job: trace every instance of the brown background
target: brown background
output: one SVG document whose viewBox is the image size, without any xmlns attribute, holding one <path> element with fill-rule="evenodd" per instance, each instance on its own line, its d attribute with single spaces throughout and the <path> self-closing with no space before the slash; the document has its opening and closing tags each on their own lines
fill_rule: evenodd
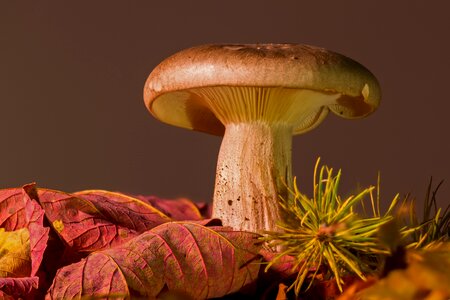
<svg viewBox="0 0 450 300">
<path fill-rule="evenodd" d="M 221 138 L 167 126 L 152 118 L 143 106 L 142 91 L 147 75 L 162 59 L 183 48 L 205 43 L 242 43 L 275 42 L 304 43 L 325 47 L 351 57 L 365 65 L 378 77 L 383 89 L 382 105 L 377 112 L 365 120 L 349 121 L 331 116 L 316 130 L 295 138 L 293 151 L 294 173 L 299 177 L 300 189 L 310 192 L 313 166 L 318 155 L 330 166 L 344 169 L 342 193 L 349 192 L 359 184 L 365 186 L 376 182 L 377 172 L 381 171 L 383 200 L 388 201 L 396 192 L 411 193 L 422 201 L 431 174 L 436 180 L 447 179 L 438 197 L 442 203 L 447 203 L 450 195 L 450 118 L 449 114 L 450 26 L 448 1 L 249 1 L 163 1 L 0 1 L 0 188 L 18 186 L 35 180 L 40 186 L 68 191 L 97 188 L 170 197 L 185 196 L 198 200 L 210 200 L 213 190 L 216 159 Z"/>
</svg>

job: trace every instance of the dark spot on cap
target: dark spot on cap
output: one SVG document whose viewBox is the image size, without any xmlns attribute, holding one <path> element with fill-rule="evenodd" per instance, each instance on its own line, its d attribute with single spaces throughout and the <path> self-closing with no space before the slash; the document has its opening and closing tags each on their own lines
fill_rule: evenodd
<svg viewBox="0 0 450 300">
<path fill-rule="evenodd" d="M 231 206 L 233 202 L 232 200 L 228 200 L 228 205 L 230 205 Z"/>
</svg>

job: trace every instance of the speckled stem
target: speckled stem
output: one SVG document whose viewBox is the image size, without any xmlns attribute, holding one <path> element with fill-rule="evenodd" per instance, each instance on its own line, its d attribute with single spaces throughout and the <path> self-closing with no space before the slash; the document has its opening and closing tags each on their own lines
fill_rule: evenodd
<svg viewBox="0 0 450 300">
<path fill-rule="evenodd" d="M 258 121 L 249 123 L 227 124 L 218 159 L 213 209 L 213 217 L 220 218 L 225 226 L 230 226 L 237 230 L 243 230 L 261 233 L 266 230 L 273 231 L 277 230 L 276 223 L 282 216 L 278 202 L 279 196 L 285 197 L 289 196 L 286 184 L 291 185 L 291 166 L 292 127 L 281 124 L 268 124 Z"/>
</svg>

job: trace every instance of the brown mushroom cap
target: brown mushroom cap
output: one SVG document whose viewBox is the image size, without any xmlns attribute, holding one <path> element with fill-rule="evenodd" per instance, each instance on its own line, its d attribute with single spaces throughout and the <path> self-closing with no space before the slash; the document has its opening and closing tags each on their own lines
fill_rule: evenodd
<svg viewBox="0 0 450 300">
<path fill-rule="evenodd" d="M 269 110 L 276 106 L 284 108 L 275 108 L 283 114 L 288 113 L 293 126 L 293 134 L 305 132 L 317 126 L 327 114 L 328 109 L 345 118 L 357 118 L 366 116 L 375 110 L 379 103 L 381 93 L 379 85 L 373 74 L 360 64 L 347 57 L 324 49 L 306 45 L 284 44 L 257 44 L 253 45 L 203 45 L 181 51 L 164 60 L 150 74 L 144 87 L 144 97 L 146 106 L 155 117 L 163 122 L 173 125 L 218 135 L 224 134 L 224 121 L 237 122 L 242 118 L 247 119 L 251 117 L 233 116 L 229 118 L 222 116 L 227 107 L 242 105 L 232 97 L 249 99 L 239 110 L 247 110 L 249 105 L 258 106 L 251 109 L 251 115 L 260 115 L 265 110 Z M 263 118 L 280 121 L 277 117 L 271 116 Z M 297 109 L 306 104 L 306 109 Z M 217 109 L 215 102 L 221 103 Z M 301 120 L 295 121 L 301 115 Z"/>
</svg>

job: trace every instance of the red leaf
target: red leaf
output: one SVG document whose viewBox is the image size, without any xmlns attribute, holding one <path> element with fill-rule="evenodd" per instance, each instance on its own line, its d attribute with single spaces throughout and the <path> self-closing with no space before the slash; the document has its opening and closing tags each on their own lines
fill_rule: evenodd
<svg viewBox="0 0 450 300">
<path fill-rule="evenodd" d="M 190 200 L 185 198 L 173 199 L 163 199 L 153 196 L 144 196 L 140 195 L 136 197 L 145 201 L 155 207 L 174 220 L 178 221 L 195 220 L 199 220 L 204 219 L 198 207 L 195 203 Z"/>
<path fill-rule="evenodd" d="M 45 212 L 46 216 L 60 236 L 74 251 L 89 252 L 108 248 L 122 243 L 153 227 L 170 220 L 169 218 L 154 208 L 140 200 L 120 194 L 101 191 L 89 192 L 80 192 L 75 195 L 47 189 L 39 189 L 39 200 Z"/>
<path fill-rule="evenodd" d="M 91 296 L 92 298 L 115 297 L 120 299 L 127 298 L 129 295 L 127 284 L 122 272 L 117 264 L 108 256 L 99 251 L 91 254 L 80 262 L 61 268 L 57 273 L 54 281 L 45 299 L 78 299 L 84 296 Z"/>
<path fill-rule="evenodd" d="M 279 277 L 286 278 L 298 273 L 299 266 L 295 268 L 296 261 L 295 257 L 288 255 L 284 255 L 274 263 L 270 266 L 270 271 L 275 273 Z M 268 251 L 263 249 L 259 252 L 266 262 L 271 262 L 279 253 Z"/>
<path fill-rule="evenodd" d="M 30 251 L 32 267 L 30 276 L 35 276 L 42 262 L 44 253 L 46 249 L 49 236 L 49 232 L 50 228 L 45 228 L 36 224 L 29 224 L 30 238 Z"/>
<path fill-rule="evenodd" d="M 30 250 L 32 266 L 31 276 L 35 276 L 41 264 L 43 258 L 44 252 L 46 248 L 49 237 L 49 232 L 50 228 L 46 227 L 43 227 L 43 220 L 44 212 L 39 204 L 35 200 L 27 201 L 25 209 L 27 219 L 28 227 L 30 234 Z"/>
<path fill-rule="evenodd" d="M 141 233 L 161 224 L 172 220 L 169 217 L 156 208 L 141 200 L 119 193 L 100 190 L 88 190 L 75 193 L 73 195 L 89 201 L 110 221 L 115 224 L 134 230 L 137 232 Z"/>
<path fill-rule="evenodd" d="M 0 227 L 5 229 L 7 231 L 12 231 L 23 228 L 27 228 L 29 223 L 35 223 L 43 227 L 43 217 L 44 213 L 41 207 L 32 199 L 36 199 L 36 188 L 34 183 L 25 185 L 21 188 L 0 189 Z"/>
<path fill-rule="evenodd" d="M 29 184 L 20 188 L 16 188 L 0 190 L 0 227 L 4 228 L 8 231 L 13 231 L 28 227 L 30 247 L 31 272 L 28 277 L 18 278 L 0 278 L 0 290 L 7 294 L 15 297 L 20 296 L 30 296 L 31 291 L 38 288 L 38 277 L 35 276 L 41 264 L 46 247 L 49 235 L 49 228 L 43 227 L 43 219 L 44 213 L 42 209 L 35 200 L 37 194 L 35 184 Z"/>
<path fill-rule="evenodd" d="M 211 219 L 205 219 L 193 221 L 188 221 L 190 222 L 205 226 L 209 226 L 209 227 L 213 226 L 217 227 L 218 226 L 222 226 L 222 222 L 221 219 L 215 218 Z"/>
<path fill-rule="evenodd" d="M 4 292 L 0 290 L 0 299 L 5 300 L 15 300 L 15 298 L 13 296 L 9 295 Z"/>
<path fill-rule="evenodd" d="M 12 231 L 26 227 L 27 221 L 25 209 L 26 204 L 29 198 L 22 188 L 12 188 L 10 189 L 6 189 L 0 190 L 0 227 L 5 229 L 7 231 Z"/>
<path fill-rule="evenodd" d="M 201 214 L 204 218 L 211 218 L 212 214 L 212 207 L 211 203 L 199 202 L 197 202 L 195 203 L 199 210 Z"/>
<path fill-rule="evenodd" d="M 23 296 L 30 295 L 33 291 L 33 289 L 37 289 L 38 286 L 39 278 L 35 276 L 31 277 L 15 278 L 0 278 L 0 290 L 7 294 L 7 295 L 15 297 L 16 299 Z"/>
<path fill-rule="evenodd" d="M 148 231 L 120 246 L 89 255 L 87 259 L 63 268 L 59 271 L 47 296 L 49 299 L 58 298 L 70 299 L 81 296 L 104 297 L 114 294 L 127 295 L 131 293 L 136 293 L 142 296 L 153 298 L 166 291 L 181 294 L 194 299 L 203 299 L 223 296 L 237 291 L 255 281 L 260 267 L 259 263 L 254 259 L 258 257 L 259 246 L 255 244 L 257 234 L 245 232 L 234 232 L 227 228 L 217 227 L 215 231 L 210 228 L 189 222 L 169 222 Z M 91 287 L 98 287 L 97 291 Z"/>
</svg>

